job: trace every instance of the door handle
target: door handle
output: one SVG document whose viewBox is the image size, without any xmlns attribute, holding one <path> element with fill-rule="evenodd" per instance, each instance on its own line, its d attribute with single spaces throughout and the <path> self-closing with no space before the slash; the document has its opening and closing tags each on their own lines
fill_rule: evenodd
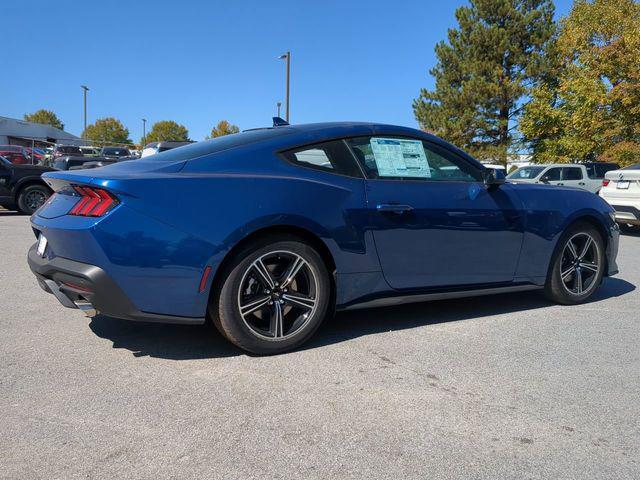
<svg viewBox="0 0 640 480">
<path fill-rule="evenodd" d="M 560 182 L 556 185 L 561 186 L 565 185 L 564 184 Z"/>
<path fill-rule="evenodd" d="M 585 182 L 579 182 L 578 185 L 583 186 L 585 185 Z"/>
<path fill-rule="evenodd" d="M 392 204 L 378 204 L 376 208 L 378 212 L 385 213 L 404 214 L 412 211 L 414 209 L 410 205 Z"/>
</svg>

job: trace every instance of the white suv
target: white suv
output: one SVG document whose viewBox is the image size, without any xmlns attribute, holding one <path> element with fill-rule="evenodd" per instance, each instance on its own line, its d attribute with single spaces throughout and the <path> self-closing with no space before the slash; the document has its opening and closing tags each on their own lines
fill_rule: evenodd
<svg viewBox="0 0 640 480">
<path fill-rule="evenodd" d="M 640 164 L 636 164 L 622 169 L 607 172 L 601 189 L 599 195 L 609 203 L 615 209 L 615 218 L 624 230 L 631 231 L 640 232 Z"/>
<path fill-rule="evenodd" d="M 588 162 L 590 163 L 571 164 L 531 165 L 519 168 L 508 175 L 506 180 L 517 183 L 541 183 L 564 186 L 569 186 L 584 189 L 596 194 L 602 187 L 602 181 L 607 171 L 620 168 L 616 164 L 600 162 Z"/>
</svg>

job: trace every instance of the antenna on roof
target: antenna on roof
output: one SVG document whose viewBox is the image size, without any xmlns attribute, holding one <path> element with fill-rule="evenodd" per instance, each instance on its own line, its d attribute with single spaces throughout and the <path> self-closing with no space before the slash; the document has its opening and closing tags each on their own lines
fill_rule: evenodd
<svg viewBox="0 0 640 480">
<path fill-rule="evenodd" d="M 276 127 L 281 126 L 285 126 L 289 125 L 289 123 L 280 117 L 273 117 L 273 126 Z"/>
</svg>

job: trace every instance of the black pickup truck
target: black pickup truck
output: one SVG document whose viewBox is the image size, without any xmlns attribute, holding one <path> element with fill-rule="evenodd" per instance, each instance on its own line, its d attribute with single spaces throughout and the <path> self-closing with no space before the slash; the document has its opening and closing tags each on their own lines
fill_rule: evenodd
<svg viewBox="0 0 640 480">
<path fill-rule="evenodd" d="M 19 164 L 13 164 L 0 155 L 0 206 L 10 210 L 17 210 L 26 214 L 31 214 L 41 206 L 48 198 L 53 192 L 40 177 L 42 173 L 55 170 L 51 168 L 37 165 Z"/>
</svg>

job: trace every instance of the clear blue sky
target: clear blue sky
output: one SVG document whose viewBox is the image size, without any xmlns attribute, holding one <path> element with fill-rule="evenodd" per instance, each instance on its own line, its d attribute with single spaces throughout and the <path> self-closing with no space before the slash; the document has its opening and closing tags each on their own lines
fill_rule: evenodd
<svg viewBox="0 0 640 480">
<path fill-rule="evenodd" d="M 292 52 L 291 120 L 295 123 L 337 120 L 362 120 L 417 126 L 410 104 L 422 88 L 434 85 L 428 71 L 435 63 L 434 46 L 455 23 L 454 10 L 466 1 L 407 0 L 385 1 L 378 0 L 194 1 L 130 1 L 4 0 L 0 6 L 3 72 L 0 76 L 0 115 L 17 118 L 43 107 L 55 111 L 71 133 L 79 135 L 82 129 L 82 84 L 89 86 L 88 121 L 107 116 L 117 117 L 129 128 L 133 141 L 140 140 L 143 116 L 150 123 L 169 118 L 185 125 L 193 139 L 201 141 L 219 119 L 227 119 L 242 129 L 268 125 L 276 111 L 276 102 L 285 100 L 285 64 L 276 57 L 287 50 Z M 571 0 L 556 1 L 557 15 L 565 15 L 570 8 Z"/>
</svg>

